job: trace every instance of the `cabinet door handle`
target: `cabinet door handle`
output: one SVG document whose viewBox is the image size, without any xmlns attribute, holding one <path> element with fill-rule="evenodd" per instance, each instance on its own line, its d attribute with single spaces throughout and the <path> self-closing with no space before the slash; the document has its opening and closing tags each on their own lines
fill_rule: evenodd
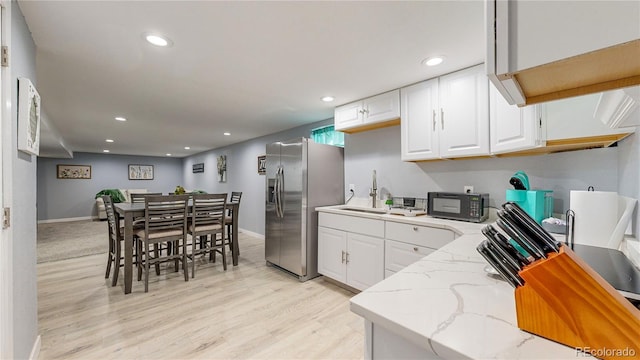
<svg viewBox="0 0 640 360">
<path fill-rule="evenodd" d="M 420 229 L 416 226 L 415 225 L 412 229 L 414 230 L 412 231 L 417 231 Z"/>
<path fill-rule="evenodd" d="M 444 111 L 441 107 L 441 129 L 444 130 Z"/>
<path fill-rule="evenodd" d="M 345 261 L 345 251 L 342 251 L 342 256 L 341 263 L 344 263 Z"/>
<path fill-rule="evenodd" d="M 346 252 L 346 264 L 350 263 L 349 262 L 349 254 L 350 253 Z"/>
<path fill-rule="evenodd" d="M 435 110 L 432 110 L 433 114 L 432 115 L 433 131 L 435 132 L 436 128 L 436 114 Z"/>
<path fill-rule="evenodd" d="M 418 252 L 418 248 L 417 247 L 413 247 L 413 251 L 416 252 Z"/>
</svg>

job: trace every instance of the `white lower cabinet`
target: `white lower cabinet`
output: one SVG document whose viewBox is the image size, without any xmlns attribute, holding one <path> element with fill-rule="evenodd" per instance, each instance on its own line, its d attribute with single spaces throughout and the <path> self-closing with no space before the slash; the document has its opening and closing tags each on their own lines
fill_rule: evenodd
<svg viewBox="0 0 640 360">
<path fill-rule="evenodd" d="M 345 264 L 347 269 L 347 273 L 346 284 L 360 290 L 363 290 L 384 279 L 384 239 L 377 238 L 359 234 L 347 233 L 347 240 Z"/>
<path fill-rule="evenodd" d="M 322 227 L 318 227 L 318 272 L 325 276 L 348 285 L 359 290 L 363 290 L 384 279 L 384 239 L 361 234 L 351 233 L 345 231 Z"/>
<path fill-rule="evenodd" d="M 387 239 L 385 242 L 385 268 L 386 270 L 394 273 L 419 260 L 436 250 L 434 249 Z"/>
<path fill-rule="evenodd" d="M 343 283 L 346 283 L 345 253 L 347 241 L 347 232 L 323 227 L 318 227 L 318 272 L 323 275 Z"/>
<path fill-rule="evenodd" d="M 454 240 L 455 236 L 454 232 L 447 229 L 367 218 L 363 217 L 319 212 L 318 217 L 318 272 L 327 277 L 359 290 L 363 290 L 390 276 L 433 252 L 439 248 Z"/>
<path fill-rule="evenodd" d="M 384 279 L 384 221 L 335 214 L 319 213 L 318 242 L 318 273 L 359 290 L 363 290 Z"/>
<path fill-rule="evenodd" d="M 455 235 L 451 230 L 401 223 L 387 221 L 385 228 L 385 278 L 390 276 L 435 251 L 439 248 L 454 240 Z"/>
</svg>

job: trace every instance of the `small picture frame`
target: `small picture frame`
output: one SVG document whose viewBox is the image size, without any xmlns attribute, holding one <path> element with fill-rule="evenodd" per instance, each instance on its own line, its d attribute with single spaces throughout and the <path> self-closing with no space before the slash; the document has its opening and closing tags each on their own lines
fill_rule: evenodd
<svg viewBox="0 0 640 360">
<path fill-rule="evenodd" d="M 199 163 L 197 164 L 193 164 L 192 167 L 192 172 L 195 173 L 203 173 L 204 171 L 204 163 Z"/>
<path fill-rule="evenodd" d="M 128 168 L 129 180 L 154 180 L 154 169 L 153 165 L 128 164 Z"/>
<path fill-rule="evenodd" d="M 260 155 L 262 156 L 258 156 L 258 174 L 261 175 L 265 175 L 266 173 L 266 155 Z"/>
<path fill-rule="evenodd" d="M 57 164 L 57 179 L 91 179 L 91 165 L 73 165 Z"/>
</svg>

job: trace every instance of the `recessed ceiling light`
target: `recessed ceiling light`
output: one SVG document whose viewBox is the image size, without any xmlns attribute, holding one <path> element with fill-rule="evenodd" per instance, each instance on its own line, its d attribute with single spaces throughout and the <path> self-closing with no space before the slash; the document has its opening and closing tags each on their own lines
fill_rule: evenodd
<svg viewBox="0 0 640 360">
<path fill-rule="evenodd" d="M 331 96 L 325 96 L 320 99 L 324 102 L 331 102 L 335 100 L 335 98 Z"/>
<path fill-rule="evenodd" d="M 187 146 L 183 148 L 186 150 L 190 150 L 190 147 Z"/>
<path fill-rule="evenodd" d="M 228 136 L 232 135 L 231 134 L 230 132 L 224 132 L 223 135 Z"/>
<path fill-rule="evenodd" d="M 171 153 L 167 153 L 166 156 L 171 156 L 172 154 Z"/>
<path fill-rule="evenodd" d="M 155 34 L 145 34 L 145 39 L 150 43 L 156 46 L 162 47 L 166 47 L 170 45 L 171 44 L 170 40 L 162 36 Z"/>
<path fill-rule="evenodd" d="M 104 149 L 103 152 L 105 153 L 109 153 L 110 151 L 111 150 Z"/>
<path fill-rule="evenodd" d="M 114 118 L 116 119 L 114 120 L 121 121 L 127 121 L 127 119 L 123 117 L 119 116 Z"/>
<path fill-rule="evenodd" d="M 435 57 L 430 57 L 422 61 L 422 64 L 428 66 L 435 66 L 440 64 L 444 61 L 444 57 L 442 56 L 433 56 Z"/>
<path fill-rule="evenodd" d="M 104 140 L 108 143 L 112 143 L 115 141 L 111 139 L 109 139 Z"/>
</svg>

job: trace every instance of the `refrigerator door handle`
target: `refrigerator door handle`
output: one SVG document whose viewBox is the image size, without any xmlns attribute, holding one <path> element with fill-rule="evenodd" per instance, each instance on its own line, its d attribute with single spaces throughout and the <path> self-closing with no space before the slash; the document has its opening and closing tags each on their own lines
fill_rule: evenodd
<svg viewBox="0 0 640 360">
<path fill-rule="evenodd" d="M 280 217 L 284 219 L 284 204 L 283 200 L 284 188 L 284 168 L 280 166 L 279 171 L 279 178 L 280 176 L 278 183 L 278 192 L 279 202 L 278 200 L 279 205 Z"/>
<path fill-rule="evenodd" d="M 279 179 L 279 167 L 278 167 L 274 178 L 274 182 L 273 195 L 274 203 L 275 207 L 276 217 L 280 217 L 279 206 L 278 191 L 279 183 L 278 185 Z"/>
</svg>

